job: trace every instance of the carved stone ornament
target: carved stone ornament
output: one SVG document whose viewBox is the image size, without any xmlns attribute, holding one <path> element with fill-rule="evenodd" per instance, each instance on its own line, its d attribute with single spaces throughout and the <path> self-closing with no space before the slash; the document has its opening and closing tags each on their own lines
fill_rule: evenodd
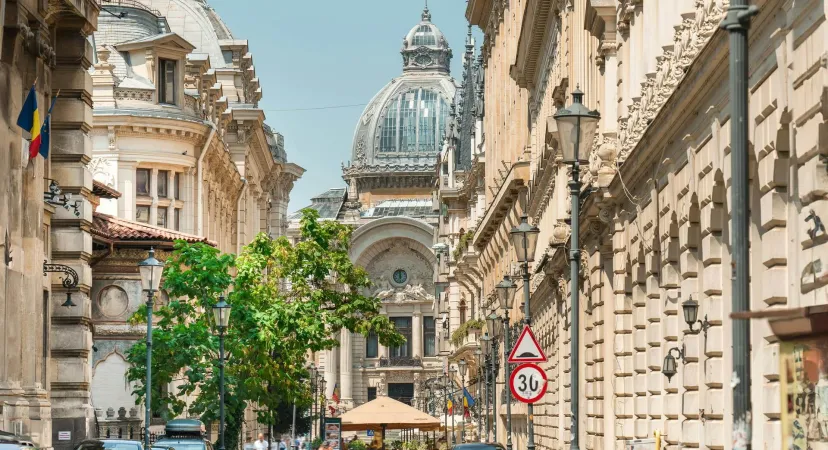
<svg viewBox="0 0 828 450">
<path fill-rule="evenodd" d="M 655 74 L 649 77 L 642 83 L 641 96 L 628 107 L 628 116 L 619 120 L 618 162 L 626 160 L 632 150 L 637 146 L 649 124 L 656 116 L 685 75 L 690 65 L 709 41 L 716 27 L 724 17 L 728 2 L 724 0 L 713 0 L 707 6 L 705 0 L 696 0 L 694 13 L 683 14 L 683 22 L 677 26 L 672 46 L 666 46 L 663 55 L 659 57 Z M 619 9 L 618 30 L 623 31 L 629 27 L 629 21 L 634 13 L 636 4 L 641 0 L 625 0 Z"/>
<path fill-rule="evenodd" d="M 550 240 L 552 245 L 563 245 L 568 238 L 571 230 L 569 225 L 563 221 L 558 221 L 553 228 L 552 235 Z"/>
<path fill-rule="evenodd" d="M 426 292 L 425 288 L 420 284 L 415 285 L 409 284 L 402 288 L 385 287 L 381 288 L 374 295 L 379 299 L 384 302 L 402 303 L 409 302 L 415 302 L 419 303 L 424 302 L 432 302 L 435 300 L 434 296 Z"/>
<path fill-rule="evenodd" d="M 365 139 L 364 135 L 360 137 L 355 148 L 355 163 L 360 164 L 364 163 L 366 159 L 365 148 Z"/>
</svg>

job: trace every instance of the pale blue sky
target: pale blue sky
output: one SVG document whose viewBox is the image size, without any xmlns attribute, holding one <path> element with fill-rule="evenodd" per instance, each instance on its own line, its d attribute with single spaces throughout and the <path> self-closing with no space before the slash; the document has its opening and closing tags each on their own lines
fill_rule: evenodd
<svg viewBox="0 0 828 450">
<path fill-rule="evenodd" d="M 309 205 L 311 197 L 329 188 L 345 186 L 341 176 L 341 163 L 350 159 L 353 133 L 364 106 L 333 109 L 287 112 L 277 110 L 359 104 L 366 104 L 377 91 L 402 71 L 402 59 L 399 53 L 405 34 L 419 22 L 424 2 L 419 0 L 209 0 L 237 39 L 248 39 L 257 74 L 263 87 L 263 99 L 260 103 L 271 126 L 284 135 L 289 160 L 303 166 L 307 172 L 292 190 L 290 212 Z M 452 77 L 462 79 L 462 57 L 467 29 L 464 0 L 429 0 L 433 23 L 443 31 L 453 51 Z"/>
</svg>

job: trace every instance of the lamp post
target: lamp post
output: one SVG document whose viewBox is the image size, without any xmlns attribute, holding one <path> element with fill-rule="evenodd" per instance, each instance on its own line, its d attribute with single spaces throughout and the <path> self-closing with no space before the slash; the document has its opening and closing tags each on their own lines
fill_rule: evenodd
<svg viewBox="0 0 828 450">
<path fill-rule="evenodd" d="M 159 290 L 161 278 L 163 272 L 164 264 L 155 258 L 154 250 L 152 247 L 149 252 L 148 258 L 138 263 L 138 267 L 141 278 L 142 291 L 147 292 L 147 299 L 146 303 L 147 311 L 146 361 L 145 406 L 144 447 L 149 449 L 150 443 L 149 427 L 151 420 L 151 402 L 152 368 L 151 364 L 152 360 L 152 324 L 153 298 L 156 292 Z"/>
<path fill-rule="evenodd" d="M 311 412 L 311 419 L 310 440 L 312 443 L 314 436 L 314 428 L 313 423 L 315 420 L 316 409 L 317 399 L 316 372 L 316 367 L 314 362 L 310 362 L 309 367 L 309 371 L 311 387 L 311 391 L 313 396 L 313 404 Z"/>
<path fill-rule="evenodd" d="M 467 364 L 464 358 L 461 358 L 458 364 L 459 368 L 459 372 L 461 377 L 461 404 L 463 407 L 463 418 L 464 416 L 463 426 L 461 429 L 461 443 L 465 443 L 465 421 L 466 411 L 465 407 L 466 403 L 465 377 L 467 372 Z"/>
<path fill-rule="evenodd" d="M 455 402 L 456 398 L 454 392 L 454 385 L 453 380 L 456 375 L 457 371 L 456 367 L 452 366 L 449 370 L 450 375 L 449 378 L 450 387 L 451 387 L 449 395 L 451 396 L 452 405 L 451 418 L 452 442 L 452 446 L 456 443 L 455 425 L 455 409 L 456 407 Z"/>
<path fill-rule="evenodd" d="M 505 277 L 496 287 L 497 292 L 500 305 L 504 311 L 503 324 L 504 346 L 504 363 L 506 372 L 504 378 L 508 381 L 511 377 L 511 367 L 508 361 L 508 356 L 511 350 L 510 341 L 510 326 L 509 312 L 513 306 L 515 296 L 516 286 L 508 277 Z M 506 388 L 507 396 L 506 406 L 507 408 L 507 450 L 512 450 L 511 411 L 511 390 Z"/>
<path fill-rule="evenodd" d="M 325 419 L 327 403 L 327 395 L 326 384 L 327 382 L 324 377 L 320 375 L 320 386 L 322 395 L 320 399 L 320 422 L 319 435 L 324 441 L 325 437 L 325 433 L 324 429 L 325 425 Z"/>
<path fill-rule="evenodd" d="M 581 185 L 580 176 L 580 163 L 588 161 L 594 134 L 600 117 L 598 112 L 589 110 L 582 104 L 584 93 L 577 88 L 572 94 L 573 102 L 568 108 L 559 110 L 554 116 L 560 136 L 560 145 L 564 163 L 572 164 L 572 178 L 569 184 L 571 199 L 571 244 L 570 255 L 571 309 L 572 313 L 571 326 L 572 333 L 571 342 L 571 356 L 572 360 L 571 377 L 571 396 L 572 432 L 571 450 L 579 450 L 578 414 L 579 394 L 579 333 L 579 271 L 580 261 L 579 232 L 580 196 Z M 530 445 L 529 450 L 533 450 L 533 430 L 530 422 Z M 525 280 L 528 280 L 528 263 L 526 269 Z M 529 416 L 531 417 L 532 411 L 530 403 Z M 528 313 L 528 301 L 526 307 Z"/>
<path fill-rule="evenodd" d="M 492 339 L 487 331 L 481 339 L 483 342 L 485 357 L 485 365 L 484 369 L 485 375 L 485 404 L 486 426 L 486 441 L 489 441 L 491 425 L 490 408 L 490 398 L 492 390 L 491 387 L 491 379 L 490 375 L 491 369 L 491 356 L 490 358 L 492 343 L 491 344 Z"/>
<path fill-rule="evenodd" d="M 482 416 L 480 413 L 481 409 L 482 393 L 483 365 L 483 359 L 482 357 L 483 353 L 480 347 L 477 347 L 474 352 L 477 368 L 477 399 L 475 403 L 477 412 L 478 432 L 478 438 L 482 441 Z"/>
<path fill-rule="evenodd" d="M 491 337 L 492 349 L 491 357 L 492 367 L 492 380 L 493 388 L 491 394 L 492 401 L 493 431 L 493 441 L 497 442 L 498 411 L 497 404 L 497 382 L 499 371 L 498 342 L 500 335 L 500 328 L 501 324 L 498 316 L 493 311 L 486 319 L 488 328 L 492 333 Z"/>
<path fill-rule="evenodd" d="M 225 450 L 225 383 L 224 370 L 225 366 L 224 347 L 224 337 L 229 323 L 231 307 L 225 300 L 224 296 L 221 296 L 218 303 L 213 306 L 213 311 L 215 323 L 219 333 L 219 371 L 220 403 L 219 436 L 219 450 Z"/>
</svg>

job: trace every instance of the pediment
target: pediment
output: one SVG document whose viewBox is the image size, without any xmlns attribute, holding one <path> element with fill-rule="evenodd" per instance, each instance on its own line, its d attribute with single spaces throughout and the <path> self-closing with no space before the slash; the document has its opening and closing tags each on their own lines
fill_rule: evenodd
<svg viewBox="0 0 828 450">
<path fill-rule="evenodd" d="M 162 49 L 183 54 L 191 53 L 196 47 L 182 37 L 175 33 L 164 33 L 121 43 L 114 46 L 118 51 L 126 51 L 150 48 Z"/>
</svg>

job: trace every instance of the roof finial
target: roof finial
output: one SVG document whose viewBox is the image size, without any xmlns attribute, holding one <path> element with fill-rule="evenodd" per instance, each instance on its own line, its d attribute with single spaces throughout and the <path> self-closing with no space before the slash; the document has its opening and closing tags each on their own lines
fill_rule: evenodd
<svg viewBox="0 0 828 450">
<path fill-rule="evenodd" d="M 431 16 L 431 15 L 428 8 L 427 1 L 428 0 L 425 0 L 425 4 L 423 12 L 421 18 L 422 16 L 422 21 L 426 22 L 430 22 Z"/>
</svg>

